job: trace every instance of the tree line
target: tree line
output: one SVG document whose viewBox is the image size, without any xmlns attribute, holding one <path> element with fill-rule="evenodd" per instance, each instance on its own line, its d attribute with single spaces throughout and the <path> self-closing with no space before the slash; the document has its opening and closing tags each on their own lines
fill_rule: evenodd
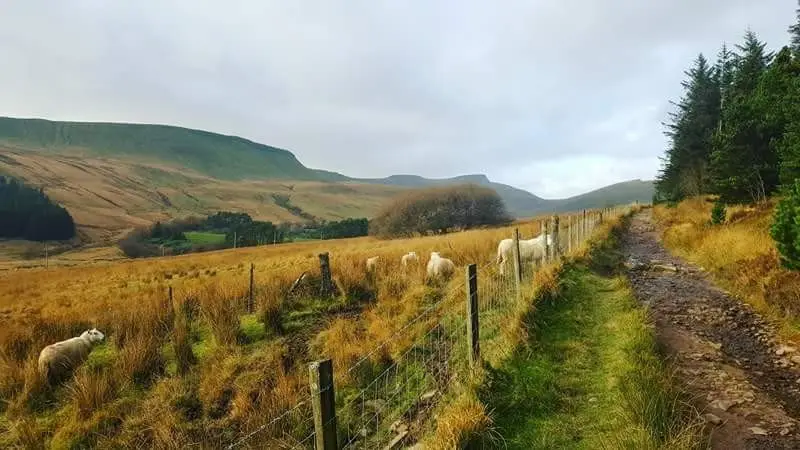
<svg viewBox="0 0 800 450">
<path fill-rule="evenodd" d="M 23 239 L 37 241 L 60 240 L 68 240 L 75 236 L 76 230 L 73 218 L 65 208 L 55 203 L 45 194 L 43 190 L 27 186 L 21 181 L 10 177 L 0 176 L 0 238 Z"/>
<path fill-rule="evenodd" d="M 800 176 L 800 9 L 797 9 L 798 22 L 789 28 L 790 41 L 776 53 L 767 50 L 767 45 L 751 30 L 745 31 L 743 41 L 732 49 L 723 44 L 713 63 L 705 55 L 699 54 L 686 74 L 683 97 L 674 103 L 675 109 L 665 125 L 669 143 L 656 184 L 656 201 L 678 201 L 687 197 L 704 194 L 716 194 L 724 203 L 757 203 L 765 200 L 771 195 L 791 187 Z"/>
<path fill-rule="evenodd" d="M 162 253 L 179 254 L 208 251 L 236 247 L 244 247 L 275 244 L 295 240 L 318 239 L 333 239 L 368 235 L 368 220 L 364 218 L 345 219 L 341 221 L 320 222 L 316 221 L 301 224 L 287 223 L 275 224 L 269 221 L 254 220 L 248 213 L 222 211 L 206 217 L 189 217 L 166 222 L 157 222 L 151 226 L 135 230 L 118 243 L 120 248 L 128 257 L 144 257 L 161 255 Z M 193 239 L 186 235 L 192 232 L 202 233 L 199 239 Z"/>
</svg>

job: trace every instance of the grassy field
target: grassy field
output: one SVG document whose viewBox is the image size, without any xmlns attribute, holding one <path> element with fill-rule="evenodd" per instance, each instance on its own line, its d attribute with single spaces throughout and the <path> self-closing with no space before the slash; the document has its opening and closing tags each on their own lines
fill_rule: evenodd
<svg viewBox="0 0 800 450">
<path fill-rule="evenodd" d="M 659 206 L 654 209 L 654 215 L 662 229 L 663 242 L 671 251 L 707 269 L 717 283 L 753 306 L 760 312 L 781 325 L 782 335 L 800 344 L 800 278 L 796 273 L 780 267 L 774 242 L 769 233 L 775 201 L 754 208 L 742 206 L 729 207 L 726 224 L 718 226 L 709 225 L 712 203 L 697 198 L 685 201 L 673 208 Z"/>
<path fill-rule="evenodd" d="M 582 266 L 570 266 L 562 275 L 561 284 L 567 287 L 555 298 L 539 305 L 533 319 L 532 329 L 536 330 L 529 351 L 519 353 L 491 376 L 490 390 L 484 394 L 494 413 L 494 426 L 508 449 L 595 449 L 599 448 L 672 449 L 702 448 L 702 432 L 696 411 L 681 409 L 684 395 L 669 378 L 668 371 L 655 351 L 655 341 L 645 313 L 633 297 L 624 277 L 603 277 Z"/>
<path fill-rule="evenodd" d="M 441 333 L 463 334 L 463 322 L 446 320 L 448 312 L 463 313 L 464 276 L 456 276 L 448 283 L 425 283 L 423 274 L 428 252 L 436 250 L 455 261 L 460 275 L 466 263 L 479 263 L 482 280 L 495 276 L 493 261 L 498 240 L 511 235 L 511 227 L 420 238 L 383 241 L 365 238 L 291 244 L 65 268 L 11 270 L 0 273 L 0 434 L 0 447 L 48 445 L 53 448 L 92 446 L 123 448 L 174 448 L 199 443 L 212 448 L 232 441 L 307 398 L 308 362 L 322 356 L 333 357 L 338 396 L 351 396 L 386 365 L 403 358 L 430 324 L 442 323 Z M 43 345 L 77 335 L 95 325 L 109 336 L 68 382 L 54 389 L 44 386 L 36 371 L 36 358 Z M 334 279 L 342 295 L 333 300 L 317 299 L 318 252 L 330 252 Z M 246 296 L 250 263 L 255 263 L 256 313 L 246 315 L 241 298 Z M 307 416 L 292 418 L 277 429 L 296 437 L 308 430 Z M 399 257 L 412 249 L 422 256 L 422 264 L 408 271 L 400 270 Z M 443 314 L 407 328 L 410 321 L 433 304 L 442 304 Z M 381 255 L 381 266 L 375 275 L 366 275 L 364 265 L 367 257 Z M 304 271 L 310 284 L 289 297 L 285 292 Z M 539 222 L 518 224 L 523 237 L 539 234 Z M 262 430 L 258 441 L 263 444 L 287 437 Z M 463 360 L 463 351 L 452 351 L 445 359 Z M 174 289 L 174 305 L 168 303 L 168 286 Z M 497 338 L 513 337 L 514 327 Z"/>
<path fill-rule="evenodd" d="M 225 234 L 219 233 L 207 232 L 193 231 L 184 233 L 187 239 L 193 243 L 198 244 L 220 244 L 225 242 Z"/>
</svg>

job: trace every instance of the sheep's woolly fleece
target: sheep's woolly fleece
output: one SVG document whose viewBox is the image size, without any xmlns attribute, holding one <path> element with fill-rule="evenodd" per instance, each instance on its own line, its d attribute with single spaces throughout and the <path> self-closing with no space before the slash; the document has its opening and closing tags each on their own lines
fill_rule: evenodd
<svg viewBox="0 0 800 450">
<path fill-rule="evenodd" d="M 46 346 L 40 353 L 38 361 L 38 367 L 40 375 L 48 380 L 52 380 L 63 375 L 69 371 L 75 368 L 86 360 L 93 347 L 101 342 L 105 339 L 105 335 L 94 327 L 93 329 L 85 331 L 79 336 L 75 337 Z"/>
</svg>

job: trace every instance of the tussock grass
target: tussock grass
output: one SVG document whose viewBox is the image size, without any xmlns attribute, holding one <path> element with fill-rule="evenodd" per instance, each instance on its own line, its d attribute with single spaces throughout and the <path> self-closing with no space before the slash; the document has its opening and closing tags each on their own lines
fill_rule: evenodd
<svg viewBox="0 0 800 450">
<path fill-rule="evenodd" d="M 76 416 L 78 420 L 83 420 L 89 418 L 93 413 L 112 401 L 115 397 L 120 388 L 120 381 L 112 374 L 106 371 L 95 372 L 83 366 L 76 374 L 71 384 L 67 386 L 68 395 L 72 403 L 75 407 Z"/>
<path fill-rule="evenodd" d="M 240 309 L 238 303 L 242 296 L 237 296 L 234 291 L 215 285 L 210 285 L 205 288 L 199 297 L 200 311 L 202 315 L 209 327 L 218 345 L 225 346 L 230 346 L 236 344 L 241 338 L 240 330 L 239 313 Z"/>
<path fill-rule="evenodd" d="M 175 321 L 172 336 L 172 341 L 174 352 L 177 374 L 184 375 L 190 370 L 191 366 L 197 363 L 197 359 L 192 349 L 191 342 L 190 328 L 191 324 L 189 320 L 184 315 L 179 315 Z"/>
<path fill-rule="evenodd" d="M 440 320 L 447 340 L 463 339 L 463 322 L 454 319 L 463 315 L 465 264 L 492 262 L 498 241 L 512 235 L 512 226 L 444 235 L 383 241 L 366 238 L 293 244 L 67 268 L 19 270 L 0 274 L 0 370 L 1 413 L 0 424 L 22 427 L 9 438 L 11 447 L 27 442 L 55 447 L 178 448 L 198 443 L 207 448 L 220 448 L 301 403 L 275 427 L 258 432 L 261 445 L 277 447 L 309 433 L 308 384 L 308 361 L 333 356 L 338 391 L 353 393 L 412 348 L 425 332 Z M 49 388 L 41 384 L 35 367 L 39 350 L 47 344 L 71 337 L 93 326 L 105 332 L 109 341 L 93 351 L 86 364 L 61 386 Z M 431 250 L 453 260 L 458 268 L 452 280 L 426 284 L 425 264 Z M 333 277 L 342 295 L 334 299 L 319 299 L 318 253 L 330 252 Z M 242 299 L 246 296 L 250 261 L 255 264 L 257 313 L 245 316 Z M 455 417 L 461 406 L 454 406 L 450 428 L 453 437 L 481 434 L 457 429 L 461 426 L 481 430 L 482 420 L 458 422 Z M 420 366 L 409 367 L 409 375 L 420 389 L 435 383 Z M 539 221 L 516 224 L 524 239 L 540 233 Z M 421 262 L 406 269 L 400 266 L 400 257 L 408 251 L 417 251 Z M 407 326 L 410 321 L 437 302 L 443 305 L 441 312 Z M 398 413 L 416 402 L 418 393 L 409 391 L 396 405 Z M 376 274 L 366 274 L 365 259 L 378 254 L 381 258 Z M 309 275 L 292 296 L 285 293 L 303 271 Z M 537 284 L 553 287 L 555 278 L 544 271 Z M 499 339 L 522 340 L 526 333 L 514 332 Z M 464 410 L 478 411 L 475 404 L 461 399 Z M 174 287 L 174 306 L 168 303 L 168 286 Z M 456 345 L 452 358 L 463 358 L 463 349 Z M 514 304 L 521 317 L 527 312 L 523 305 Z M 460 381 L 453 379 L 454 391 L 462 392 Z M 364 360 L 355 370 L 349 370 L 356 362 Z"/>
<path fill-rule="evenodd" d="M 438 438 L 430 443 L 430 449 L 435 450 L 447 450 L 455 448 L 464 448 L 464 443 L 469 443 L 467 448 L 502 448 L 501 437 L 492 429 L 492 420 L 487 412 L 484 404 L 471 392 L 465 392 L 460 395 L 442 411 L 438 418 L 435 433 Z"/>
<path fill-rule="evenodd" d="M 705 198 L 694 198 L 680 203 L 676 207 L 656 206 L 653 213 L 659 225 L 664 245 L 676 254 L 706 269 L 718 284 L 755 307 L 758 311 L 781 325 L 781 333 L 788 338 L 800 343 L 800 277 L 780 265 L 775 245 L 769 234 L 775 202 L 774 200 L 758 207 L 732 206 L 728 208 L 729 214 L 726 224 L 714 226 L 709 225 L 710 212 L 713 204 Z"/>
</svg>

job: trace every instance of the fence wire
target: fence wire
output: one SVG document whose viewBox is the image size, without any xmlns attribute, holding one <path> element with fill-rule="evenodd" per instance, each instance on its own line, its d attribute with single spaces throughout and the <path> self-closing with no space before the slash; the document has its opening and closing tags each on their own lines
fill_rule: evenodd
<svg viewBox="0 0 800 450">
<path fill-rule="evenodd" d="M 427 306 L 417 315 L 395 331 L 390 338 L 373 348 L 349 367 L 344 375 L 351 382 L 346 386 L 336 388 L 336 414 L 323 428 L 335 421 L 341 449 L 365 449 L 384 448 L 391 442 L 412 442 L 422 436 L 440 399 L 456 381 L 468 371 L 466 354 L 471 351 L 465 331 L 469 319 L 462 308 L 450 308 L 446 299 L 466 295 L 469 279 L 465 278 L 463 283 L 452 283 L 443 293 L 442 300 Z M 624 206 L 561 216 L 557 230 L 549 220 L 540 222 L 538 237 L 547 230 L 552 237 L 557 233 L 557 249 L 550 245 L 545 253 L 521 261 L 519 283 L 516 278 L 513 261 L 506 261 L 503 268 L 492 255 L 487 255 L 487 262 L 476 268 L 477 285 L 479 325 L 481 352 L 494 352 L 505 324 L 520 295 L 520 287 L 533 284 L 537 272 L 542 266 L 559 258 L 572 256 L 584 248 L 601 222 L 630 212 L 631 206 Z M 226 448 L 314 449 L 317 436 L 313 418 L 310 391 L 306 386 L 302 394 L 303 400 L 241 437 Z M 409 339 L 410 343 L 404 349 L 397 343 Z"/>
</svg>

